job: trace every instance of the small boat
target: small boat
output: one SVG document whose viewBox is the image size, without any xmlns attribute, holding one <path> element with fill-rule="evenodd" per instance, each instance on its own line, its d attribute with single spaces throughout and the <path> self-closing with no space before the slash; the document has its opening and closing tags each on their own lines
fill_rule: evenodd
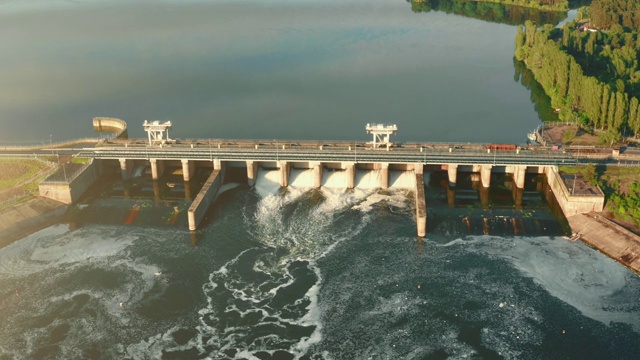
<svg viewBox="0 0 640 360">
<path fill-rule="evenodd" d="M 167 182 L 166 184 L 169 188 L 173 188 L 177 185 L 175 183 L 171 182 Z"/>
</svg>

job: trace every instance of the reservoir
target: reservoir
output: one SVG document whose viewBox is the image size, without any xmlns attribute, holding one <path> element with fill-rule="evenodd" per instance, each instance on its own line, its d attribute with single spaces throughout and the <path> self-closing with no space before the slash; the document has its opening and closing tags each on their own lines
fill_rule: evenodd
<svg viewBox="0 0 640 360">
<path fill-rule="evenodd" d="M 509 176 L 493 178 L 488 201 L 482 201 L 471 177 L 462 177 L 452 202 L 443 173 L 435 171 L 424 174 L 428 219 L 427 238 L 416 239 L 409 180 L 401 170 L 390 174 L 390 189 L 378 191 L 366 170 L 357 171 L 355 190 L 338 187 L 337 173 L 325 171 L 322 190 L 313 189 L 308 171 L 293 170 L 287 190 L 278 187 L 276 170 L 261 169 L 251 189 L 230 171 L 220 196 L 195 235 L 187 231 L 185 210 L 191 199 L 179 175 L 167 168 L 162 182 L 154 182 L 142 171 L 129 184 L 109 177 L 71 211 L 65 221 L 43 229 L 0 249 L 0 358 L 253 359 L 635 358 L 640 351 L 640 282 L 635 274 L 584 244 L 567 240 L 563 221 L 553 215 L 554 207 L 537 177 L 528 177 L 521 206 L 511 203 Z M 474 6 L 473 13 L 494 14 L 491 21 L 439 11 L 420 12 L 402 0 L 307 1 L 303 0 L 234 1 L 82 1 L 20 2 L 0 0 L 0 126 L 0 142 L 46 142 L 92 135 L 91 117 L 112 116 L 127 120 L 131 137 L 143 137 L 141 121 L 159 119 L 174 122 L 172 137 L 365 140 L 364 123 L 389 121 L 399 125 L 398 141 L 524 143 L 526 133 L 541 122 L 530 90 L 521 84 L 513 61 L 514 21 L 497 21 L 497 8 Z M 208 173 L 197 172 L 188 191 L 195 195 Z"/>
</svg>

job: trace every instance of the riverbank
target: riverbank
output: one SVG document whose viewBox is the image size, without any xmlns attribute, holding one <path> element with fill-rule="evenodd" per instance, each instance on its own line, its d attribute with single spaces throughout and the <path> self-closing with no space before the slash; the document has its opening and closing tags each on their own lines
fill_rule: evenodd
<svg viewBox="0 0 640 360">
<path fill-rule="evenodd" d="M 640 276 L 640 236 L 628 230 L 612 221 L 597 213 L 589 213 L 587 214 L 578 214 L 568 218 L 569 223 L 576 236 L 589 245 L 595 248 L 636 273 Z"/>
<path fill-rule="evenodd" d="M 54 224 L 62 220 L 69 206 L 56 201 L 42 197 L 37 197 L 1 210 L 0 211 L 0 218 L 3 220 L 0 223 L 0 248 L 7 246 L 13 242 L 41 229 Z"/>
</svg>

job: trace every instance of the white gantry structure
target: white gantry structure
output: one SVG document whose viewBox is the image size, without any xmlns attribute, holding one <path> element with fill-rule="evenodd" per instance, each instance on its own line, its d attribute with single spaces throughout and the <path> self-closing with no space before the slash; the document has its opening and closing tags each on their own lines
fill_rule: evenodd
<svg viewBox="0 0 640 360">
<path fill-rule="evenodd" d="M 150 121 L 145 120 L 143 124 L 144 130 L 148 133 L 149 145 L 153 145 L 155 143 L 161 143 L 170 141 L 169 136 L 169 128 L 172 126 L 171 121 L 166 121 L 161 123 L 160 121 Z M 166 139 L 163 139 L 165 131 L 166 131 Z"/>
<path fill-rule="evenodd" d="M 367 134 L 373 134 L 373 140 L 371 143 L 374 149 L 378 148 L 382 145 L 386 145 L 387 151 L 392 144 L 390 141 L 390 134 L 397 134 L 397 126 L 394 124 L 379 124 L 373 123 L 371 124 L 367 123 L 366 128 Z"/>
</svg>

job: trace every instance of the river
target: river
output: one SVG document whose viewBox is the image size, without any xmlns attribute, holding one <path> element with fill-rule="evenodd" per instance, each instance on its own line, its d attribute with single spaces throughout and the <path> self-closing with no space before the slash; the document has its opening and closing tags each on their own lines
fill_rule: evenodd
<svg viewBox="0 0 640 360">
<path fill-rule="evenodd" d="M 392 172 L 389 191 L 375 190 L 375 171 L 358 170 L 355 190 L 344 190 L 340 172 L 325 171 L 322 190 L 311 190 L 311 171 L 292 170 L 289 189 L 278 189 L 278 172 L 261 169 L 253 189 L 240 182 L 232 171 L 204 226 L 194 234 L 187 232 L 185 210 L 190 201 L 177 174 L 164 177 L 160 196 L 154 196 L 153 183 L 144 176 L 127 185 L 108 177 L 99 189 L 72 209 L 66 221 L 40 230 L 0 250 L 0 357 L 21 359 L 176 358 L 284 359 L 635 358 L 640 351 L 640 280 L 627 269 L 582 243 L 567 241 L 563 220 L 555 217 L 537 177 L 528 176 L 521 207 L 512 200 L 509 176 L 495 175 L 487 204 L 469 175 L 461 175 L 454 203 L 450 202 L 442 172 L 425 173 L 429 229 L 426 239 L 416 239 L 411 190 L 415 178 L 404 172 Z M 513 46 L 514 26 L 438 12 L 412 13 L 410 4 L 402 1 L 243 1 L 137 2 L 104 1 L 0 2 L 1 85 L 0 112 L 1 141 L 45 141 L 91 135 L 90 118 L 99 114 L 127 119 L 133 136 L 143 136 L 139 124 L 145 119 L 173 120 L 175 137 L 363 139 L 365 122 L 395 122 L 399 126 L 398 140 L 524 142 L 526 132 L 540 123 L 529 90 L 514 80 Z M 202 169 L 192 182 L 192 195 L 207 175 Z"/>
</svg>

